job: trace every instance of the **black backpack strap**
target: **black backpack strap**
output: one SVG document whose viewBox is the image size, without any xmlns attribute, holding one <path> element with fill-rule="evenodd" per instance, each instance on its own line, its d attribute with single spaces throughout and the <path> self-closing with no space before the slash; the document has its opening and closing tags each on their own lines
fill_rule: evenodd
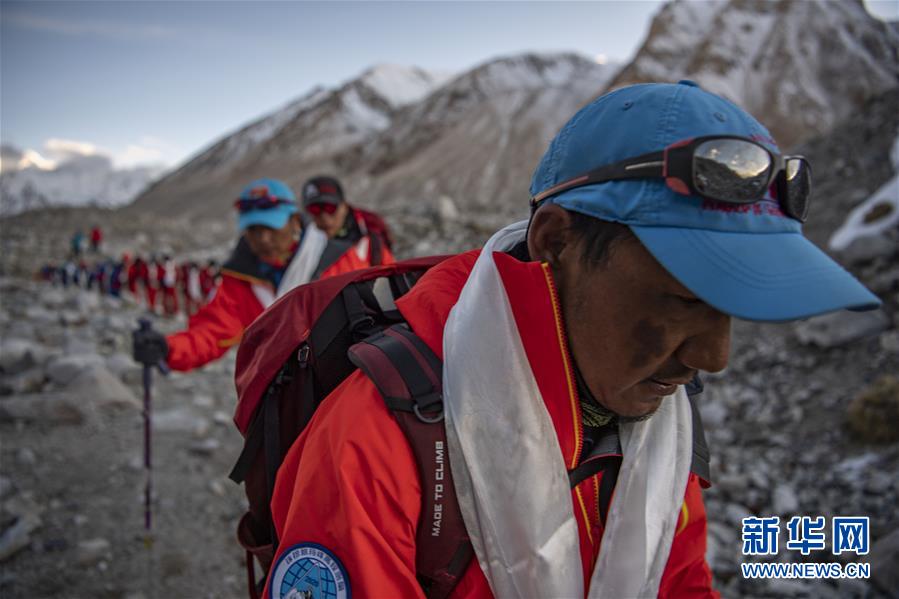
<svg viewBox="0 0 899 599">
<path fill-rule="evenodd" d="M 323 272 L 335 263 L 352 247 L 353 243 L 349 241 L 341 239 L 329 239 L 325 248 L 323 251 L 318 264 L 311 278 L 312 281 L 318 280 Z"/>
<path fill-rule="evenodd" d="M 710 452 L 706 440 L 702 421 L 698 406 L 698 397 L 703 392 L 704 386 L 698 373 L 691 382 L 685 386 L 690 403 L 692 415 L 693 445 L 693 452 L 691 464 L 691 471 L 699 477 L 704 488 L 711 486 L 710 463 Z"/>
<path fill-rule="evenodd" d="M 370 266 L 377 266 L 383 264 L 382 245 L 381 237 L 376 233 L 369 233 L 369 246 Z"/>
<path fill-rule="evenodd" d="M 419 471 L 422 488 L 422 509 L 416 535 L 416 572 L 426 597 L 440 599 L 447 597 L 463 575 L 474 554 L 462 517 L 454 489 L 447 448 L 445 428 L 443 424 L 442 381 L 442 362 L 406 324 L 392 326 L 351 347 L 349 351 L 350 360 L 373 381 L 410 443 Z"/>
</svg>

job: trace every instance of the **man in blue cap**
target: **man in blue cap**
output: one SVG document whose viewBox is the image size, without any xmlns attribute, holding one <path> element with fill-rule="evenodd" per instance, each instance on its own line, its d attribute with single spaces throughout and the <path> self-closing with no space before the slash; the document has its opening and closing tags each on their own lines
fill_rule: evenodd
<svg viewBox="0 0 899 599">
<path fill-rule="evenodd" d="M 164 360 L 172 369 L 185 371 L 196 368 L 220 357 L 232 346 L 239 342 L 246 327 L 277 298 L 294 288 L 311 280 L 327 243 L 327 236 L 316 227 L 303 225 L 294 194 L 285 183 L 274 179 L 260 179 L 252 182 L 244 188 L 235 204 L 238 214 L 238 227 L 241 237 L 234 251 L 221 270 L 221 281 L 211 301 L 190 318 L 188 329 L 165 337 L 155 331 L 135 332 L 135 353 L 146 357 L 149 352 Z"/>
<path fill-rule="evenodd" d="M 715 597 L 706 560 L 706 518 L 700 488 L 709 485 L 708 452 L 692 396 L 701 388 L 697 373 L 722 371 L 728 363 L 731 318 L 779 322 L 845 309 L 874 309 L 880 300 L 802 236 L 801 225 L 808 211 L 811 171 L 802 156 L 783 156 L 763 126 L 737 106 L 688 82 L 636 85 L 608 93 L 579 111 L 553 139 L 530 183 L 532 218 L 500 230 L 481 250 L 452 257 L 429 271 L 396 305 L 413 332 L 443 361 L 442 395 L 449 464 L 440 463 L 441 478 L 450 476 L 473 552 L 459 551 L 437 581 L 416 577 L 416 530 L 424 525 L 440 534 L 440 513 L 422 510 L 422 480 L 402 431 L 371 380 L 357 370 L 325 402 L 326 409 L 293 445 L 278 473 L 272 509 L 280 546 L 269 577 L 269 597 L 282 597 L 306 583 L 289 575 L 295 549 L 313 547 L 326 553 L 346 586 L 374 596 L 410 596 L 435 587 L 452 597 Z"/>
</svg>

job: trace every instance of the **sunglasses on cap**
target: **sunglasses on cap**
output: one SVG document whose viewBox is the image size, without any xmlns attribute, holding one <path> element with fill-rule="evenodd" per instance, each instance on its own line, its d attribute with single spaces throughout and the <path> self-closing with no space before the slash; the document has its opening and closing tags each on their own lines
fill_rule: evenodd
<svg viewBox="0 0 899 599">
<path fill-rule="evenodd" d="M 325 213 L 329 215 L 333 215 L 337 211 L 338 205 L 330 203 L 323 202 L 321 203 L 315 203 L 307 205 L 306 209 L 310 215 L 315 216 Z"/>
<path fill-rule="evenodd" d="M 293 204 L 293 201 L 278 198 L 269 194 L 246 198 L 240 198 L 233 203 L 235 207 L 241 214 L 253 210 L 264 210 L 274 208 L 280 204 Z"/>
<path fill-rule="evenodd" d="M 699 196 L 709 200 L 731 204 L 752 204 L 763 200 L 769 190 L 777 200 L 783 213 L 801 222 L 807 218 L 811 181 L 811 168 L 803 156 L 783 156 L 750 139 L 736 136 L 705 136 L 677 142 L 660 151 L 645 154 L 609 165 L 601 166 L 552 187 L 531 198 L 531 207 L 536 207 L 539 202 L 567 190 L 587 185 L 618 180 L 645 178 L 664 178 L 668 187 L 678 194 Z"/>
</svg>

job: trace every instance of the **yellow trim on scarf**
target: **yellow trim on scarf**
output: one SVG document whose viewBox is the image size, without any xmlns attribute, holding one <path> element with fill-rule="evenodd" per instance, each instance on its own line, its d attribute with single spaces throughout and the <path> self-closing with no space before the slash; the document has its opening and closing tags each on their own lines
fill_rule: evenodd
<svg viewBox="0 0 899 599">
<path fill-rule="evenodd" d="M 228 269 L 222 269 L 221 273 L 252 284 L 258 284 L 274 289 L 274 287 L 270 281 L 253 277 L 249 275 Z"/>
<path fill-rule="evenodd" d="M 686 500 L 683 501 L 681 512 L 681 524 L 678 528 L 675 534 L 680 534 L 686 527 L 689 520 L 689 512 Z"/>
</svg>

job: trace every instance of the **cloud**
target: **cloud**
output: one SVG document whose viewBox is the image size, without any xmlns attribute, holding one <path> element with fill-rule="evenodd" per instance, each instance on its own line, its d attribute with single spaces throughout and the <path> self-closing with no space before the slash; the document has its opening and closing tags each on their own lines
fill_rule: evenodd
<svg viewBox="0 0 899 599">
<path fill-rule="evenodd" d="M 61 19 L 20 12 L 16 12 L 9 14 L 4 14 L 4 20 L 7 24 L 27 29 L 77 36 L 97 36 L 119 40 L 144 39 L 160 39 L 173 37 L 178 33 L 175 29 L 158 25 L 148 24 L 137 24 L 104 20 L 83 20 Z"/>
<path fill-rule="evenodd" d="M 47 139 L 39 150 L 29 148 L 21 151 L 4 143 L 2 160 L 0 167 L 4 172 L 24 169 L 29 167 L 44 170 L 55 170 L 71 163 L 82 163 L 85 159 L 104 160 L 117 169 L 126 169 L 143 166 L 166 167 L 172 162 L 172 157 L 182 155 L 178 148 L 160 139 L 145 135 L 135 143 L 127 143 L 120 149 L 115 151 L 101 147 L 89 142 L 57 138 Z"/>
<path fill-rule="evenodd" d="M 159 163 L 164 161 L 163 153 L 158 149 L 129 144 L 124 151 L 118 154 L 114 159 L 116 165 L 122 167 L 132 167 L 138 165 L 150 163 Z"/>
<path fill-rule="evenodd" d="M 172 157 L 181 155 L 180 150 L 168 142 L 151 136 L 144 136 L 135 143 L 126 144 L 122 150 L 113 153 L 113 161 L 117 168 L 128 168 L 150 164 L 157 165 L 167 165 L 171 163 Z"/>
<path fill-rule="evenodd" d="M 44 150 L 50 159 L 60 163 L 78 157 L 85 156 L 89 156 L 101 153 L 99 149 L 93 144 L 86 142 L 56 138 L 50 138 L 44 144 Z"/>
</svg>

